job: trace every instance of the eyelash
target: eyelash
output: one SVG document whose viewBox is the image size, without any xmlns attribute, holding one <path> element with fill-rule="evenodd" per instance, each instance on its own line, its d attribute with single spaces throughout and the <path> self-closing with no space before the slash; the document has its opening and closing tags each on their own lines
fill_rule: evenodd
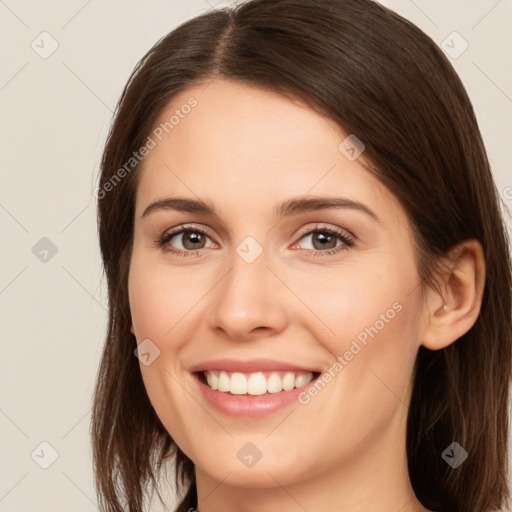
<svg viewBox="0 0 512 512">
<path fill-rule="evenodd" d="M 299 241 L 308 235 L 316 233 L 326 233 L 330 235 L 338 237 L 342 241 L 344 245 L 336 248 L 323 251 L 315 250 L 307 250 L 313 252 L 313 257 L 325 257 L 353 247 L 356 244 L 354 238 L 346 232 L 338 230 L 334 228 L 328 228 L 317 225 L 312 229 L 302 234 Z M 185 233 L 197 232 L 210 238 L 207 232 L 194 226 L 183 226 L 173 231 L 165 233 L 156 240 L 156 245 L 163 250 L 174 254 L 180 257 L 188 257 L 197 256 L 201 249 L 184 251 L 175 249 L 167 245 L 169 241 L 177 235 Z"/>
</svg>

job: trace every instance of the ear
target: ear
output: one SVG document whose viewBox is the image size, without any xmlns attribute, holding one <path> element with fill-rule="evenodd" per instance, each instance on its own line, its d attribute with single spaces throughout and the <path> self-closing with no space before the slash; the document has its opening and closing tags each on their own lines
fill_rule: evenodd
<svg viewBox="0 0 512 512">
<path fill-rule="evenodd" d="M 133 324 L 132 322 L 130 329 L 130 331 L 134 336 L 135 334 Z"/>
<path fill-rule="evenodd" d="M 447 257 L 447 270 L 439 277 L 440 293 L 430 290 L 426 299 L 427 327 L 422 337 L 421 344 L 430 350 L 438 350 L 446 347 L 468 332 L 475 323 L 480 312 L 485 284 L 485 260 L 481 244 L 476 240 L 468 240 L 456 246 Z"/>
</svg>

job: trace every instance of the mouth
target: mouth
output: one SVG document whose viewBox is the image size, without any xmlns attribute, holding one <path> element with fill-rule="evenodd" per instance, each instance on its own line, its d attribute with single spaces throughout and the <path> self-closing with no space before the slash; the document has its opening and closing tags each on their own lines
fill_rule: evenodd
<svg viewBox="0 0 512 512">
<path fill-rule="evenodd" d="M 197 363 L 188 369 L 190 375 L 195 383 L 198 392 L 207 406 L 224 415 L 244 420 L 254 420 L 261 419 L 290 407 L 303 407 L 304 403 L 301 398 L 311 386 L 315 386 L 322 373 L 320 367 L 314 368 L 299 363 L 275 359 L 262 358 L 244 359 L 221 358 Z"/>
<path fill-rule="evenodd" d="M 294 371 L 284 370 L 260 371 L 248 373 L 219 370 L 207 370 L 194 372 L 194 374 L 199 381 L 210 389 L 228 395 L 240 395 L 248 397 L 284 393 L 307 386 L 317 379 L 320 375 L 320 372 L 314 371 Z"/>
</svg>

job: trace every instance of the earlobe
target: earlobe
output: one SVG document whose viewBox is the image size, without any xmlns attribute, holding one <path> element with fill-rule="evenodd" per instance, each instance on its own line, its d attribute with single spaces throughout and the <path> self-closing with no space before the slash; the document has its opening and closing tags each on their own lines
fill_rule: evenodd
<svg viewBox="0 0 512 512">
<path fill-rule="evenodd" d="M 131 324 L 130 331 L 133 335 L 135 335 L 134 328 L 133 329 L 133 324 Z"/>
<path fill-rule="evenodd" d="M 462 243 L 453 249 L 448 256 L 448 270 L 440 279 L 442 295 L 431 290 L 427 300 L 428 325 L 422 337 L 422 345 L 431 350 L 438 350 L 444 348 L 452 343 L 469 331 L 476 321 L 480 312 L 485 284 L 485 261 L 482 246 L 477 240 L 470 240 Z"/>
</svg>

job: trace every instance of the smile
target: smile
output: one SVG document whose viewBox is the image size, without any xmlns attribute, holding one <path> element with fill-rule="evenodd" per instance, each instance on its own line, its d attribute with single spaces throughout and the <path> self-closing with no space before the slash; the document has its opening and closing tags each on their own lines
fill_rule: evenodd
<svg viewBox="0 0 512 512">
<path fill-rule="evenodd" d="M 251 373 L 233 372 L 211 370 L 202 372 L 203 381 L 213 390 L 236 395 L 263 395 L 269 393 L 278 393 L 284 391 L 290 391 L 295 388 L 299 388 L 311 382 L 315 377 L 313 372 L 271 371 L 260 371 Z"/>
</svg>

